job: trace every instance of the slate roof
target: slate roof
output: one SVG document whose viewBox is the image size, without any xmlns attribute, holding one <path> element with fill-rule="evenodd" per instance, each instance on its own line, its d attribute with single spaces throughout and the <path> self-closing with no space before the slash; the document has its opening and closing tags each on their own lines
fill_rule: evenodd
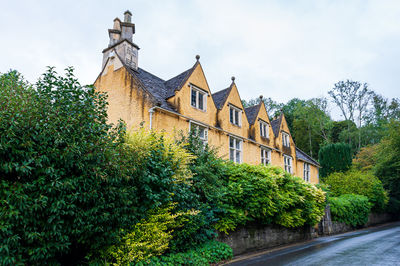
<svg viewBox="0 0 400 266">
<path fill-rule="evenodd" d="M 271 121 L 271 125 L 275 136 L 278 136 L 280 127 L 282 120 L 282 115 L 280 115 L 279 118 L 276 119 Z"/>
<path fill-rule="evenodd" d="M 141 68 L 135 70 L 126 65 L 122 59 L 117 55 L 121 62 L 131 75 L 139 81 L 143 86 L 145 90 L 153 96 L 156 100 L 159 106 L 168 110 L 176 112 L 175 108 L 167 101 L 168 98 L 174 95 L 176 90 L 180 90 L 181 87 L 190 75 L 196 66 L 197 62 L 193 67 L 189 69 L 175 77 L 170 79 L 171 80 L 166 81 L 156 76 Z"/>
<path fill-rule="evenodd" d="M 296 156 L 298 159 L 317 166 L 319 167 L 320 166 L 318 162 L 314 159 L 298 148 L 296 146 Z"/>
<path fill-rule="evenodd" d="M 194 69 L 195 65 L 193 67 L 174 77 L 168 80 L 164 83 L 166 88 L 166 99 L 175 95 L 175 91 L 180 89 L 183 85 Z"/>
<path fill-rule="evenodd" d="M 212 93 L 212 97 L 216 106 L 218 109 L 222 109 L 222 107 L 226 101 L 229 94 L 231 90 L 232 86 L 229 87 L 223 90 L 217 92 L 213 94 Z"/>
<path fill-rule="evenodd" d="M 245 108 L 245 113 L 249 122 L 250 125 L 254 124 L 257 116 L 259 112 L 260 108 L 261 105 L 259 104 Z"/>
</svg>

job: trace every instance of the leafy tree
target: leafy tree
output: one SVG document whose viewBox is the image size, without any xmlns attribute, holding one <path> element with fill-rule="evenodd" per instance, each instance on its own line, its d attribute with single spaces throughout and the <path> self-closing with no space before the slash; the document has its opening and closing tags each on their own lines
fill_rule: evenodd
<svg viewBox="0 0 400 266">
<path fill-rule="evenodd" d="M 320 173 L 321 178 L 323 178 L 334 172 L 342 172 L 347 170 L 350 168 L 352 161 L 352 157 L 351 148 L 348 144 L 342 143 L 336 143 L 332 144 L 329 144 L 321 148 L 319 152 L 319 162 L 321 166 Z"/>
<path fill-rule="evenodd" d="M 85 256 L 91 253 L 94 255 L 104 248 L 117 242 L 122 229 L 129 229 L 137 222 L 146 216 L 147 211 L 170 202 L 174 193 L 190 175 L 182 156 L 178 156 L 185 149 L 178 149 L 175 153 L 171 151 L 172 145 L 163 141 L 163 137 L 153 137 L 146 144 L 152 150 L 138 149 L 131 143 L 126 143 L 124 127 L 121 123 L 117 127 L 107 124 L 106 95 L 96 92 L 92 86 L 81 86 L 74 76 L 72 68 L 67 68 L 65 77 L 57 75 L 51 67 L 34 86 L 27 85 L 16 71 L 0 75 L 0 228 L 0 264 L 34 264 L 83 262 Z"/>
<path fill-rule="evenodd" d="M 393 120 L 390 124 L 388 134 L 380 143 L 377 148 L 377 152 L 375 156 L 376 164 L 374 168 L 375 174 L 379 177 L 382 182 L 384 186 L 389 192 L 390 199 L 389 206 L 392 212 L 398 214 L 400 211 L 400 122 Z"/>
<path fill-rule="evenodd" d="M 344 116 L 345 120 L 349 120 L 355 123 L 358 121 L 358 128 L 360 128 L 364 119 L 364 114 L 367 109 L 371 99 L 372 93 L 368 88 L 368 85 L 365 83 L 361 84 L 361 83 L 357 81 L 348 80 L 346 81 L 339 81 L 338 83 L 334 84 L 334 88 L 327 93 L 331 96 L 333 101 L 339 108 Z M 361 132 L 358 132 L 358 151 L 361 147 Z M 350 146 L 352 141 L 350 137 L 349 142 Z"/>
</svg>

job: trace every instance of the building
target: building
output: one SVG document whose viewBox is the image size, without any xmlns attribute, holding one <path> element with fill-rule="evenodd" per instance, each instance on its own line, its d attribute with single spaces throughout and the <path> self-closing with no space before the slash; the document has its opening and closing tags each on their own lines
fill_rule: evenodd
<svg viewBox="0 0 400 266">
<path fill-rule="evenodd" d="M 283 114 L 278 118 L 271 121 L 263 103 L 246 108 L 243 107 L 234 76 L 228 87 L 215 93 L 211 92 L 198 56 L 193 66 L 175 77 L 168 80 L 164 80 L 140 68 L 138 64 L 138 55 L 139 47 L 132 41 L 136 26 L 131 21 L 131 13 L 127 10 L 124 14 L 124 21 L 116 18 L 112 29 L 108 30 L 110 39 L 108 47 L 103 50 L 103 58 L 102 69 L 94 84 L 97 90 L 108 93 L 109 109 L 109 118 L 112 123 L 122 119 L 127 123 L 128 128 L 137 127 L 141 124 L 151 130 L 179 131 L 188 132 L 194 129 L 203 141 L 218 148 L 221 157 L 240 163 L 259 164 L 270 164 L 278 166 L 312 183 L 319 183 L 318 171 L 319 167 L 318 163 L 295 146 Z"/>
</svg>

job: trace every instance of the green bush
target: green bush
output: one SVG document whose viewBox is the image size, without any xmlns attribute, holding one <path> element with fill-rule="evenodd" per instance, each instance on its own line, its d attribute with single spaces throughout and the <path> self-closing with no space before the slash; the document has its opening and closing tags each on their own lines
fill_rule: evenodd
<svg viewBox="0 0 400 266">
<path fill-rule="evenodd" d="M 366 196 L 350 194 L 346 194 L 338 197 L 330 197 L 329 202 L 333 221 L 342 222 L 355 227 L 364 225 L 367 223 L 370 210 L 370 204 Z"/>
<path fill-rule="evenodd" d="M 350 168 L 352 161 L 352 153 L 350 145 L 343 143 L 335 143 L 333 144 L 329 144 L 324 146 L 320 149 L 318 154 L 319 162 L 321 166 L 320 172 L 320 176 L 322 180 L 331 173 L 336 172 L 340 172 L 348 170 Z"/>
<path fill-rule="evenodd" d="M 233 256 L 233 252 L 231 248 L 226 244 L 220 242 L 214 241 L 210 241 L 194 249 L 184 252 L 180 253 L 170 254 L 158 257 L 154 257 L 146 262 L 142 262 L 136 265 L 192 265 L 196 266 L 201 265 L 208 265 L 217 263 L 221 261 L 231 259 Z"/>
<path fill-rule="evenodd" d="M 330 191 L 332 196 L 337 197 L 346 194 L 352 194 L 363 195 L 368 197 L 369 201 L 372 205 L 372 211 L 379 212 L 384 210 L 386 206 L 388 201 L 388 197 L 386 192 L 380 180 L 370 172 L 363 172 L 356 170 L 350 170 L 341 174 L 340 172 L 330 174 L 327 178 L 326 176 L 324 183 L 329 185 Z"/>
<path fill-rule="evenodd" d="M 224 198 L 227 213 L 216 223 L 216 229 L 226 233 L 233 230 L 239 225 L 243 225 L 249 222 L 255 222 L 263 224 L 277 224 L 286 227 L 292 228 L 302 226 L 306 224 L 313 225 L 319 222 L 324 213 L 325 203 L 324 193 L 313 185 L 305 182 L 301 179 L 293 176 L 287 173 L 280 168 L 271 166 L 256 166 L 244 164 L 238 165 L 230 162 L 226 164 L 228 168 L 225 178 L 228 179 L 228 190 Z"/>
</svg>

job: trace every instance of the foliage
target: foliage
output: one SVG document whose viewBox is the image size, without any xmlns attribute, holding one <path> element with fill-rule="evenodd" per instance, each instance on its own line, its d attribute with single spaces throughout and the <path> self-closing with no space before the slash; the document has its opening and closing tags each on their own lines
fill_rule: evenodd
<svg viewBox="0 0 400 266">
<path fill-rule="evenodd" d="M 171 212 L 173 209 L 173 205 L 157 208 L 150 211 L 148 217 L 135 224 L 132 230 L 126 231 L 122 230 L 122 236 L 119 243 L 108 248 L 103 256 L 104 261 L 112 262 L 118 265 L 125 265 L 130 263 L 134 263 L 147 260 L 154 256 L 158 256 L 164 253 L 169 248 L 169 243 L 173 236 L 172 235 L 173 229 L 181 226 L 184 220 L 180 219 L 181 213 L 174 214 Z"/>
<path fill-rule="evenodd" d="M 208 265 L 232 258 L 233 252 L 231 248 L 226 244 L 220 242 L 214 241 L 210 241 L 194 249 L 185 252 L 179 253 L 170 254 L 152 258 L 146 262 L 142 262 L 137 264 L 138 266 L 151 265 Z"/>
<path fill-rule="evenodd" d="M 340 143 L 336 143 L 334 144 L 330 144 L 326 145 L 320 149 L 319 154 L 319 162 L 321 166 L 320 173 L 320 177 L 324 178 L 331 173 L 339 171 L 345 171 L 349 169 L 351 165 L 352 159 L 350 146 L 348 144 Z"/>
<path fill-rule="evenodd" d="M 390 199 L 389 206 L 393 213 L 398 215 L 400 212 L 400 207 L 398 203 L 400 200 L 400 122 L 393 120 L 390 124 L 388 134 L 380 143 L 377 148 L 377 152 L 375 156 L 376 164 L 374 168 L 375 174 L 379 177 L 382 182 L 384 186 L 389 192 Z"/>
<path fill-rule="evenodd" d="M 0 177 L 0 264 L 19 264 L 68 263 L 82 261 L 89 253 L 93 256 L 105 247 L 116 244 L 123 230 L 129 230 L 151 210 L 171 202 L 177 191 L 188 186 L 191 175 L 188 165 L 193 158 L 184 148 L 175 144 L 172 138 L 154 134 L 146 135 L 142 132 L 133 133 L 124 138 L 124 127 L 120 125 L 114 129 L 107 123 L 106 96 L 96 92 L 93 87 L 82 87 L 74 77 L 72 69 L 67 69 L 65 77 L 58 76 L 51 67 L 33 88 L 25 83 L 15 71 L 0 76 Z"/>
<path fill-rule="evenodd" d="M 352 166 L 356 169 L 364 172 L 369 171 L 371 171 L 376 164 L 376 155 L 378 147 L 377 143 L 376 145 L 371 145 L 363 147 L 356 155 L 352 162 Z"/>
<path fill-rule="evenodd" d="M 323 215 L 325 197 L 322 191 L 298 178 L 290 175 L 278 167 L 266 166 L 255 166 L 244 164 L 239 165 L 231 163 L 227 163 L 228 169 L 226 176 L 228 180 L 228 191 L 224 197 L 227 213 L 216 224 L 217 230 L 227 233 L 233 230 L 239 225 L 243 225 L 248 222 L 256 222 L 264 224 L 276 224 L 287 227 L 298 227 L 307 224 L 313 225 L 317 223 Z"/>
<path fill-rule="evenodd" d="M 178 210 L 185 211 L 192 208 L 200 211 L 198 215 L 188 217 L 184 227 L 174 232 L 174 237 L 171 243 L 171 250 L 175 252 L 182 251 L 195 247 L 214 238 L 216 235 L 214 224 L 226 213 L 223 198 L 227 189 L 226 182 L 223 178 L 226 168 L 224 161 L 217 156 L 216 150 L 208 145 L 204 146 L 202 141 L 192 132 L 188 136 L 180 135 L 177 142 L 183 145 L 188 152 L 192 154 L 194 158 L 189 165 L 190 170 L 193 174 L 190 185 L 185 188 L 181 187 L 179 193 L 176 193 L 174 201 L 178 202 Z"/>
<path fill-rule="evenodd" d="M 360 195 L 350 194 L 346 194 L 338 197 L 330 197 L 329 201 L 332 217 L 334 221 L 342 222 L 355 227 L 357 226 L 361 226 L 367 223 L 370 210 L 370 204 L 367 197 Z"/>
<path fill-rule="evenodd" d="M 331 174 L 323 180 L 325 184 L 329 185 L 330 191 L 331 196 L 337 197 L 346 194 L 355 194 L 362 195 L 366 196 L 371 204 L 372 210 L 378 212 L 383 211 L 388 201 L 388 197 L 386 192 L 380 180 L 370 172 L 362 172 L 354 169 L 343 173 L 337 172 Z"/>
</svg>

